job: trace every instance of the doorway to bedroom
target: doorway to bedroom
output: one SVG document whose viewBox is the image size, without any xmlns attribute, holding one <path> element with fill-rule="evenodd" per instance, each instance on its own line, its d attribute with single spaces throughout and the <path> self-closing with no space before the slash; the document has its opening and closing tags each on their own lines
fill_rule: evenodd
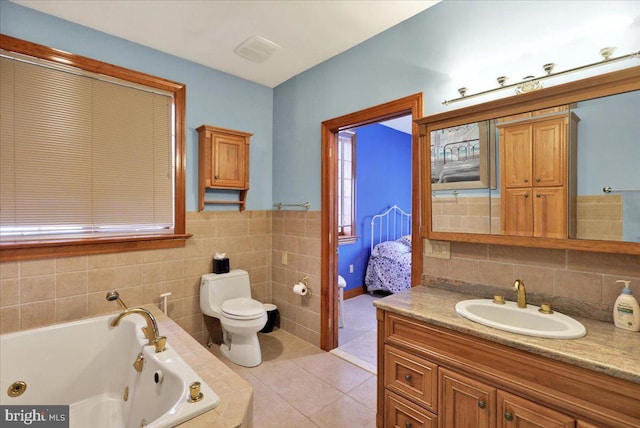
<svg viewBox="0 0 640 428">
<path fill-rule="evenodd" d="M 383 296 L 411 288 L 411 169 L 412 127 L 411 114 L 397 118 L 365 125 L 338 132 L 337 156 L 338 164 L 336 203 L 338 219 L 338 347 L 335 351 L 356 362 L 362 367 L 371 366 L 375 373 L 376 357 L 376 321 L 373 301 Z"/>
<path fill-rule="evenodd" d="M 418 239 L 411 245 L 412 235 L 418 233 L 419 215 L 419 184 L 411 172 L 417 161 L 417 128 L 412 121 L 422 115 L 422 93 L 404 98 L 327 121 L 322 123 L 322 237 L 322 252 L 321 347 L 326 350 L 336 349 L 341 353 L 349 354 L 375 370 L 376 362 L 377 322 L 374 300 L 396 290 L 393 286 L 403 279 L 390 279 L 383 272 L 382 277 L 369 278 L 370 289 L 365 286 L 370 256 L 382 256 L 387 254 L 378 254 L 374 241 L 397 241 L 404 237 L 405 250 L 400 249 L 401 243 L 393 244 L 406 260 L 404 268 L 406 287 L 418 283 L 422 266 L 421 257 L 415 257 L 422 253 L 422 241 Z M 372 226 L 372 220 L 384 214 L 394 219 L 402 211 L 406 216 L 396 224 Z M 398 236 L 379 236 L 379 229 L 395 229 Z M 380 270 L 399 271 L 398 266 L 384 267 Z"/>
</svg>

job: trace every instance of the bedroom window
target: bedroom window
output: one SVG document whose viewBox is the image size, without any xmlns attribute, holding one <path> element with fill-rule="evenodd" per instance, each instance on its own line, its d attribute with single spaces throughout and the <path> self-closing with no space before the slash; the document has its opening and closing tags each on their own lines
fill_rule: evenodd
<svg viewBox="0 0 640 428">
<path fill-rule="evenodd" d="M 182 141 L 184 86 L 64 52 L 38 58 L 40 51 L 52 49 L 17 40 L 3 35 L 0 61 L 1 109 L 0 245 L 2 261 L 184 246 L 184 193 L 176 184 L 184 181 L 183 172 L 177 166 L 184 150 Z M 19 46 L 19 52 L 13 51 L 12 46 Z"/>
<path fill-rule="evenodd" d="M 356 178 L 356 133 L 353 131 L 342 131 L 338 133 L 338 190 L 337 194 L 338 204 L 338 240 L 339 244 L 353 243 L 357 239 L 356 232 L 355 214 L 356 206 L 355 202 Z"/>
</svg>

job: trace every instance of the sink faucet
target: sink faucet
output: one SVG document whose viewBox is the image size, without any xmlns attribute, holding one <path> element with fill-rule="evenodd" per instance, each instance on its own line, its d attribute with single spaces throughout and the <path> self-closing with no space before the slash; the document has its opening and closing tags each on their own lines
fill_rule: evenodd
<svg viewBox="0 0 640 428">
<path fill-rule="evenodd" d="M 525 286 L 524 282 L 520 279 L 516 279 L 514 282 L 514 290 L 517 291 L 517 304 L 518 308 L 525 308 L 527 307 L 526 298 L 526 293 Z"/>
<path fill-rule="evenodd" d="M 159 330 L 155 319 L 151 312 L 144 308 L 138 307 L 129 308 L 121 302 L 121 305 L 124 310 L 111 322 L 111 326 L 117 327 L 123 318 L 131 314 L 137 314 L 143 317 L 146 322 L 146 328 L 142 328 L 148 340 L 148 345 L 155 347 L 155 352 L 162 352 L 166 345 L 167 338 L 159 335 Z M 111 292 L 107 294 L 107 300 L 111 301 L 116 300 L 113 296 L 118 296 L 117 292 Z"/>
</svg>

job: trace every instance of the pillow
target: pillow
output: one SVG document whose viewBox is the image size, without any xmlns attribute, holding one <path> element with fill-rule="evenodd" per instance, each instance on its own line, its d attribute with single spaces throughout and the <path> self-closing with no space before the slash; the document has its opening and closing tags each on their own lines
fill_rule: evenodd
<svg viewBox="0 0 640 428">
<path fill-rule="evenodd" d="M 412 236 L 410 235 L 405 235 L 400 238 L 399 237 L 399 241 L 404 242 L 406 245 L 411 246 L 412 244 Z"/>
</svg>

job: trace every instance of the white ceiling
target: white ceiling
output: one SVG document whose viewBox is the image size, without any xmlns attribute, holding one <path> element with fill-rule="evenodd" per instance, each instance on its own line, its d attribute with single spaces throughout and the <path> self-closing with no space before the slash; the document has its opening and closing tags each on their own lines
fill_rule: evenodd
<svg viewBox="0 0 640 428">
<path fill-rule="evenodd" d="M 411 115 L 409 115 L 381 122 L 379 123 L 383 125 L 399 131 L 407 134 L 411 134 L 412 130 L 412 119 Z"/>
<path fill-rule="evenodd" d="M 75 0 L 11 0 L 18 4 L 216 69 L 238 77 L 270 87 L 274 87 L 296 75 L 366 40 L 436 4 L 440 0 L 391 0 L 333 0 L 233 1 L 211 0 Z M 256 34 L 281 46 L 272 57 L 261 63 L 253 62 L 234 54 L 234 48 Z"/>
</svg>

